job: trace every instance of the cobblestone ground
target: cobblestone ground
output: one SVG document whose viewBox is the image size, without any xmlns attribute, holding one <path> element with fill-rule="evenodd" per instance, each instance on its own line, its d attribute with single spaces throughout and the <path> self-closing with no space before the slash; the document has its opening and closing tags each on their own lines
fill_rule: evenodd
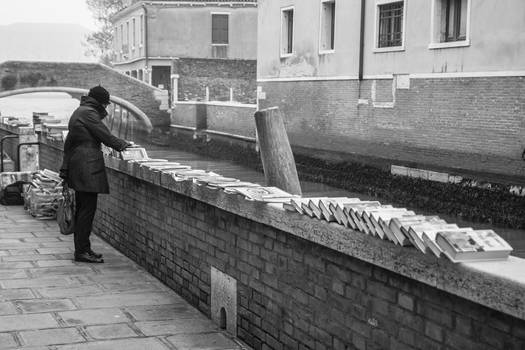
<svg viewBox="0 0 525 350">
<path fill-rule="evenodd" d="M 21 206 L 0 206 L 0 349 L 113 350 L 214 349 L 245 349 L 242 344 L 221 331 L 206 317 L 163 284 L 99 238 L 92 236 L 92 249 L 104 254 L 105 264 L 78 263 L 73 261 L 73 237 L 60 235 L 56 221 L 35 219 L 24 211 Z"/>
</svg>

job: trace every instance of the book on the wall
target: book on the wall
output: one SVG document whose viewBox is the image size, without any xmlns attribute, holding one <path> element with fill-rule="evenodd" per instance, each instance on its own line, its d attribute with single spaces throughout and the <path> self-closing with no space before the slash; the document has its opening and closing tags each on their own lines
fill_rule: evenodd
<svg viewBox="0 0 525 350">
<path fill-rule="evenodd" d="M 347 198 L 340 200 L 332 200 L 328 201 L 328 210 L 333 214 L 335 219 L 337 223 L 344 226 L 349 227 L 345 212 L 344 211 L 344 204 L 350 204 L 354 203 L 361 202 L 361 200 L 357 198 Z"/>
<path fill-rule="evenodd" d="M 151 168 L 158 171 L 165 172 L 169 172 L 173 170 L 190 170 L 191 168 L 191 166 L 187 165 L 173 165 L 169 166 L 153 166 L 149 168 Z"/>
<path fill-rule="evenodd" d="M 146 148 L 136 147 L 130 147 L 125 149 L 120 152 L 120 158 L 124 160 L 136 160 L 147 159 L 148 157 L 147 153 L 145 149 Z"/>
<path fill-rule="evenodd" d="M 230 193 L 234 193 L 236 187 L 261 187 L 261 185 L 259 184 L 248 182 L 242 181 L 238 181 L 236 182 L 226 182 L 214 184 L 215 183 L 208 183 L 208 186 L 212 186 L 224 189 L 226 192 Z"/>
<path fill-rule="evenodd" d="M 332 197 L 334 198 L 320 199 L 319 202 L 319 207 L 322 213 L 323 217 L 326 221 L 331 222 L 335 221 L 341 224 L 340 220 L 336 216 L 336 210 L 334 206 L 337 206 L 338 204 L 351 203 L 360 200 L 356 198 L 340 197 Z M 342 214 L 342 208 L 341 211 Z"/>
<path fill-rule="evenodd" d="M 383 239 L 390 239 L 381 227 L 378 222 L 380 216 L 385 214 L 393 212 L 404 212 L 408 211 L 404 208 L 365 208 L 362 214 L 362 218 L 367 224 L 370 230 L 372 235 L 377 236 Z"/>
<path fill-rule="evenodd" d="M 239 180 L 235 178 L 223 177 L 225 176 L 217 175 L 210 175 L 212 176 L 207 176 L 195 178 L 195 180 L 194 180 L 197 184 L 215 186 L 221 183 L 232 183 L 239 182 Z"/>
<path fill-rule="evenodd" d="M 424 231 L 442 231 L 455 230 L 460 228 L 455 224 L 414 224 L 409 226 L 408 230 L 408 234 L 412 243 L 418 248 L 421 252 L 426 253 L 427 247 L 424 242 L 422 236 Z"/>
<path fill-rule="evenodd" d="M 411 216 L 416 214 L 412 211 L 409 211 L 405 208 L 395 208 L 392 210 L 374 211 L 370 213 L 370 220 L 376 229 L 384 239 L 387 239 L 396 244 L 400 244 L 392 232 L 384 222 L 389 221 L 392 217 L 396 217 Z"/>
<path fill-rule="evenodd" d="M 492 230 L 476 230 L 472 231 L 438 232 L 436 236 L 436 242 L 446 256 L 453 262 L 497 260 L 503 260 L 507 259 L 513 249 L 506 241 Z"/>
<path fill-rule="evenodd" d="M 441 230 L 426 230 L 423 232 L 422 239 L 428 251 L 432 252 L 437 258 L 441 257 L 442 253 L 442 249 L 437 245 L 436 241 L 436 237 L 438 232 L 446 232 L 463 231 L 468 230 L 466 231 L 471 231 L 474 229 L 470 228 L 457 228 L 459 229 Z"/>
<path fill-rule="evenodd" d="M 314 218 L 315 216 L 315 215 L 312 209 L 309 207 L 308 202 L 302 202 L 301 204 L 301 208 L 304 214 L 310 217 Z"/>
<path fill-rule="evenodd" d="M 294 197 L 296 198 L 291 198 L 289 202 L 284 202 L 282 207 L 286 210 L 291 211 L 295 211 L 301 214 L 305 214 L 303 209 L 302 206 L 303 203 L 308 204 L 309 201 L 312 200 L 318 199 L 320 197 L 306 197 L 308 198 L 302 197 Z"/>
<path fill-rule="evenodd" d="M 381 205 L 379 201 L 358 201 L 360 202 L 350 203 L 344 204 L 342 207 L 343 211 L 343 215 L 342 219 L 345 226 L 352 228 L 352 229 L 361 231 L 363 230 L 360 225 L 357 224 L 352 217 L 351 210 L 355 207 L 377 207 Z"/>
<path fill-rule="evenodd" d="M 310 199 L 308 202 L 308 206 L 312 211 L 315 217 L 320 220 L 323 220 L 324 218 L 322 211 L 319 205 L 320 201 L 324 199 L 327 199 L 327 197 L 322 197 L 324 198 Z"/>
<path fill-rule="evenodd" d="M 358 228 L 358 230 L 364 233 L 373 235 L 374 233 L 368 223 L 363 219 L 362 215 L 365 209 L 378 208 L 394 208 L 390 205 L 372 204 L 365 204 L 351 207 L 348 212 L 350 215 L 349 221 L 351 217 L 351 219 Z"/>
<path fill-rule="evenodd" d="M 139 163 L 139 164 L 146 163 L 152 163 L 165 162 L 169 162 L 167 161 L 169 160 L 165 159 L 145 158 L 143 159 L 134 159 L 130 160 L 130 162 Z"/>
<path fill-rule="evenodd" d="M 390 221 L 394 218 L 412 217 L 416 215 L 413 211 L 403 210 L 399 211 L 393 211 L 382 213 L 376 217 L 374 214 L 373 218 L 377 224 L 383 231 L 388 239 L 394 243 L 400 245 L 410 245 L 410 242 L 402 237 L 401 239 L 398 238 L 389 226 Z"/>
<path fill-rule="evenodd" d="M 422 222 L 446 224 L 446 222 L 437 216 L 433 216 L 413 215 L 415 216 L 399 217 L 393 217 L 388 224 L 388 226 L 392 233 L 395 235 L 396 239 L 402 246 L 413 245 L 413 243 L 410 238 L 408 234 L 408 229 L 411 224 L 422 223 Z"/>
<path fill-rule="evenodd" d="M 261 201 L 266 202 L 281 203 L 289 201 L 291 198 L 298 197 L 282 190 L 276 187 L 265 187 L 262 186 L 258 187 L 235 187 L 235 193 L 242 195 L 248 200 Z"/>
<path fill-rule="evenodd" d="M 200 176 L 209 176 L 210 173 L 206 172 L 205 170 L 197 169 L 180 169 L 176 170 L 169 170 L 165 172 L 171 175 L 175 181 L 179 182 L 191 180 L 195 177 Z"/>
</svg>

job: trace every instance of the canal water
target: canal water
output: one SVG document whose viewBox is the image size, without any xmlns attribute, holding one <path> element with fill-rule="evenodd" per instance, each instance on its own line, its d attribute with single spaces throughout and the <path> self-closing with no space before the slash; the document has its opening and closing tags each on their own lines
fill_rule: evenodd
<svg viewBox="0 0 525 350">
<path fill-rule="evenodd" d="M 32 112 L 47 112 L 66 122 L 71 114 L 78 105 L 79 101 L 64 93 L 38 93 L 4 98 L 0 98 L 0 112 L 2 116 L 15 116 L 22 120 L 30 122 L 32 118 Z M 149 157 L 166 159 L 188 165 L 195 169 L 201 169 L 218 173 L 224 176 L 237 178 L 243 181 L 265 184 L 264 174 L 231 161 L 213 159 L 167 147 L 163 147 L 155 145 L 142 145 L 147 149 Z M 499 227 L 489 224 L 475 223 L 451 216 L 429 212 L 425 212 L 407 205 L 407 208 L 424 215 L 437 215 L 450 223 L 455 223 L 461 227 L 471 227 L 477 229 L 492 229 L 509 242 L 514 249 L 512 255 L 525 258 L 525 230 L 518 230 Z M 304 197 L 355 197 L 364 200 L 377 200 L 384 204 L 389 204 L 386 200 L 360 193 L 354 193 L 322 184 L 309 182 L 300 182 Z"/>
</svg>

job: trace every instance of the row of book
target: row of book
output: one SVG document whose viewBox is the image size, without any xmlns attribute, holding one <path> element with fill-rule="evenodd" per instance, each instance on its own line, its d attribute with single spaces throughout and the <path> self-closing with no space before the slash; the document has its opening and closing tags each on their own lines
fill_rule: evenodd
<svg viewBox="0 0 525 350">
<path fill-rule="evenodd" d="M 199 169 L 193 169 L 189 166 L 175 162 L 170 162 L 164 159 L 150 159 L 143 148 L 127 150 L 135 154 L 126 156 L 127 160 L 148 168 L 170 174 L 177 181 L 189 181 L 210 188 L 241 195 L 247 200 L 271 203 L 282 203 L 285 210 L 296 212 L 321 220 L 338 223 L 354 230 L 392 242 L 401 246 L 414 246 L 422 252 L 433 254 L 438 257 L 445 256 L 455 262 L 466 261 L 507 259 L 513 248 L 492 230 L 475 230 L 471 228 L 461 228 L 454 224 L 449 224 L 437 216 L 424 216 L 403 208 L 395 208 L 390 205 L 383 205 L 377 201 L 363 201 L 357 198 L 340 197 L 336 198 L 306 198 L 290 194 L 275 187 L 267 187 Z"/>
<path fill-rule="evenodd" d="M 144 159 L 133 159 L 128 161 L 139 164 L 140 167 L 146 167 L 155 171 L 160 171 L 171 175 L 175 181 L 190 181 L 199 185 L 205 186 L 211 189 L 221 189 L 228 193 L 234 193 L 242 195 L 248 200 L 271 202 L 277 202 L 288 201 L 292 198 L 297 197 L 275 187 L 265 187 L 260 184 L 242 181 L 238 179 L 229 177 L 225 177 L 219 174 L 199 169 L 193 169 L 188 165 L 181 164 L 177 162 L 170 162 L 164 159 L 142 158 Z"/>
<path fill-rule="evenodd" d="M 405 208 L 395 208 L 390 205 L 383 205 L 377 201 L 362 201 L 357 198 L 339 197 L 341 198 L 293 198 L 283 204 L 284 209 L 306 215 L 310 217 L 337 223 L 372 236 L 389 241 L 402 246 L 414 246 L 422 252 L 433 254 L 437 257 L 447 256 L 452 262 L 498 260 L 507 259 L 513 249 L 509 244 L 492 230 L 475 230 L 469 227 L 460 228 L 455 224 L 450 224 L 437 216 L 429 216 L 419 215 Z"/>
</svg>

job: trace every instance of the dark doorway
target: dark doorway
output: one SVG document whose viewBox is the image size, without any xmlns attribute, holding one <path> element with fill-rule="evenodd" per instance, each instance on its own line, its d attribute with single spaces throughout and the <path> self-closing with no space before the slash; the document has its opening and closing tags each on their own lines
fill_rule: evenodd
<svg viewBox="0 0 525 350">
<path fill-rule="evenodd" d="M 169 66 L 152 66 L 152 78 L 151 85 L 170 91 L 170 83 L 171 67 Z"/>
</svg>

